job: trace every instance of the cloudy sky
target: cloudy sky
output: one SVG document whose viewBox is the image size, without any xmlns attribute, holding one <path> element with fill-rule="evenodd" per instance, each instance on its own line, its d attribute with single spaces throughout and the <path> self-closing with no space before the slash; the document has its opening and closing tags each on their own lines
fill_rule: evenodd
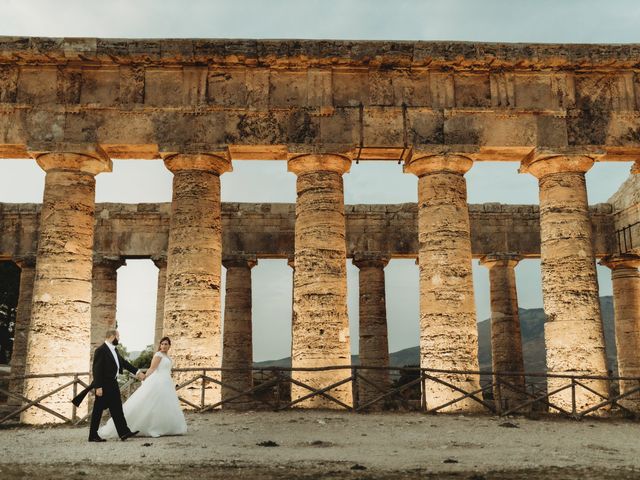
<svg viewBox="0 0 640 480">
<path fill-rule="evenodd" d="M 379 0 L 239 0 L 227 1 L 181 0 L 2 0 L 0 35 L 159 38 L 298 38 L 436 40 L 502 42 L 585 43 L 640 43 L 640 3 L 634 1 L 548 0 L 445 0 L 441 1 Z M 263 260 L 253 269 L 254 355 L 255 361 L 288 356 L 290 341 L 291 271 L 284 260 Z M 131 350 L 140 350 L 153 341 L 157 271 L 150 261 L 132 260 L 119 270 L 117 315 L 124 343 Z M 160 161 L 114 161 L 114 172 L 97 176 L 97 202 L 165 202 L 171 200 L 171 175 Z M 261 202 L 295 202 L 295 175 L 286 172 L 285 162 L 242 162 L 234 162 L 234 171 L 222 176 L 222 201 Z M 393 260 L 386 269 L 390 351 L 418 345 L 418 271 L 412 260 Z M 417 201 L 416 177 L 402 174 L 400 166 L 392 162 L 385 164 L 360 163 L 345 176 L 345 203 L 396 203 Z M 532 204 L 538 202 L 536 180 L 530 176 L 517 174 L 517 163 L 477 163 L 467 175 L 469 203 L 495 202 Z M 0 160 L 0 202 L 41 202 L 45 174 L 30 160 Z M 629 173 L 629 163 L 598 164 L 586 175 L 590 204 L 604 202 L 617 190 Z M 516 268 L 520 305 L 526 309 L 542 306 L 539 261 L 526 260 Z M 474 262 L 474 285 L 479 320 L 489 317 L 488 271 Z M 348 279 L 352 350 L 357 353 L 358 285 L 357 269 L 349 264 Z M 611 283 L 608 270 L 598 266 L 601 295 L 611 295 Z"/>
</svg>

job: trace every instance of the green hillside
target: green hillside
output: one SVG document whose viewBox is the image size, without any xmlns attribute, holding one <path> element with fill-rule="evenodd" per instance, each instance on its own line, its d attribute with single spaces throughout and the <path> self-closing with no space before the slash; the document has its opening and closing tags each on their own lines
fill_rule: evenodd
<svg viewBox="0 0 640 480">
<path fill-rule="evenodd" d="M 545 316 L 542 308 L 536 309 L 520 309 L 521 332 L 523 340 L 523 350 L 526 372 L 546 372 L 546 365 L 544 343 L 544 326 Z M 600 298 L 605 334 L 605 338 L 609 368 L 617 373 L 615 338 L 614 340 L 614 325 L 613 302 L 612 297 L 608 296 Z M 490 320 L 486 319 L 478 323 L 480 369 L 491 370 L 490 325 Z M 419 347 L 416 346 L 391 353 L 390 358 L 391 366 L 419 365 Z M 259 362 L 254 364 L 257 367 L 277 366 L 290 368 L 291 363 L 290 356 L 282 359 Z M 359 364 L 358 355 L 352 355 L 352 364 Z"/>
</svg>

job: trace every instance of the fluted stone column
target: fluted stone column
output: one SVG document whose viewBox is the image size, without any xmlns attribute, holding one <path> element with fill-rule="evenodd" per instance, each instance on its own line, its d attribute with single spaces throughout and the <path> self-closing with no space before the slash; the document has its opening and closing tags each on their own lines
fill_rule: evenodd
<svg viewBox="0 0 640 480">
<path fill-rule="evenodd" d="M 600 263 L 609 267 L 612 272 L 613 294 L 615 326 L 615 338 L 617 350 L 618 368 L 618 375 L 622 377 L 640 377 L 640 273 L 638 269 L 640 265 L 640 256 L 627 254 L 605 257 Z M 635 393 L 619 401 L 623 406 L 635 412 L 640 414 L 640 393 Z M 634 388 L 640 387 L 640 380 L 621 380 L 619 383 L 620 393 L 625 393 Z"/>
<path fill-rule="evenodd" d="M 252 323 L 252 301 L 251 270 L 257 263 L 255 256 L 235 255 L 223 259 L 223 265 L 226 269 L 226 290 L 224 319 L 222 369 L 241 369 L 236 371 L 232 370 L 222 372 L 222 401 L 226 400 L 238 395 L 238 390 L 242 392 L 251 389 L 253 385 L 253 377 L 251 369 L 253 364 Z M 244 396 L 223 405 L 227 409 L 246 409 L 252 407 L 251 397 Z"/>
<path fill-rule="evenodd" d="M 157 294 L 156 309 L 156 317 L 154 335 L 154 348 L 158 348 L 161 339 L 164 335 L 163 320 L 164 322 L 164 308 L 166 285 L 167 260 L 165 255 L 155 257 L 152 259 L 155 265 L 158 269 Z"/>
<path fill-rule="evenodd" d="M 16 264 L 21 268 L 20 278 L 18 302 L 16 314 L 13 349 L 11 359 L 11 376 L 21 376 L 25 374 L 26 362 L 26 354 L 30 324 L 33 293 L 33 288 L 35 273 L 35 258 L 21 258 L 16 260 Z M 14 394 L 23 395 L 24 380 L 14 380 L 9 383 L 9 391 Z M 7 401 L 9 405 L 16 406 L 22 404 L 23 402 L 13 397 L 9 397 Z"/>
<path fill-rule="evenodd" d="M 420 343 L 421 367 L 437 369 L 475 371 L 479 370 L 478 357 L 477 324 L 473 290 L 470 230 L 465 174 L 473 166 L 473 160 L 461 155 L 447 154 L 432 155 L 415 153 L 412 159 L 405 164 L 404 171 L 418 176 L 418 203 L 421 334 Z M 427 407 L 432 408 L 460 397 L 461 393 L 450 387 L 429 380 L 426 384 Z M 438 373 L 437 377 L 469 393 L 480 388 L 479 375 Z M 465 399 L 444 409 L 448 411 L 473 411 L 481 408 L 480 404 L 470 399 Z"/>
<path fill-rule="evenodd" d="M 371 367 L 389 367 L 388 334 L 385 295 L 385 276 L 384 269 L 390 259 L 379 254 L 364 253 L 355 255 L 352 262 L 359 270 L 359 353 L 360 365 Z M 361 370 L 360 375 L 373 383 L 376 387 L 366 382 L 361 380 L 358 385 L 359 404 L 362 405 L 388 391 L 390 387 L 389 370 Z M 372 409 L 379 409 L 383 407 L 384 402 L 378 402 L 368 407 Z"/>
<path fill-rule="evenodd" d="M 91 357 L 92 359 L 94 350 L 104 342 L 105 334 L 108 329 L 116 327 L 117 289 L 117 269 L 126 263 L 122 258 L 109 258 L 99 255 L 94 255 L 92 300 L 91 313 L 92 320 L 91 331 Z"/>
<path fill-rule="evenodd" d="M 545 338 L 548 371 L 552 373 L 582 375 L 607 375 L 604 339 L 599 300 L 599 295 L 592 241 L 592 229 L 588 208 L 585 174 L 593 164 L 593 160 L 585 155 L 538 155 L 523 164 L 520 171 L 533 174 L 539 181 L 542 283 L 544 308 L 547 318 L 545 325 Z M 576 388 L 576 405 L 579 410 L 599 403 L 602 398 L 583 388 Z M 552 402 L 568 410 L 572 408 L 572 392 L 568 389 L 550 397 Z M 606 396 L 608 392 L 608 381 L 586 381 L 590 388 Z M 548 382 L 549 392 L 567 384 L 567 380 L 550 378 Z"/>
<path fill-rule="evenodd" d="M 515 272 L 515 268 L 521 257 L 514 254 L 495 254 L 484 256 L 480 263 L 489 269 L 490 277 L 491 331 L 492 367 L 493 372 L 524 372 L 524 365 Z M 494 399 L 500 399 L 503 408 L 511 408 L 524 400 L 525 379 L 524 374 L 520 376 L 505 376 L 499 378 L 513 386 L 514 390 L 502 385 L 499 389 L 494 385 Z"/>
<path fill-rule="evenodd" d="M 175 368 L 200 367 L 221 367 L 220 283 L 222 234 L 221 230 L 220 175 L 232 169 L 228 158 L 211 154 L 178 154 L 165 157 L 165 166 L 174 173 L 172 206 L 167 255 L 167 272 L 164 308 L 164 334 L 172 339 L 172 356 Z M 200 404 L 200 380 L 179 392 L 181 397 L 194 404 Z M 220 401 L 220 387 L 212 382 L 207 384 L 205 401 L 208 405 Z M 198 373 L 175 373 L 176 383 L 182 383 Z M 219 378 L 219 372 L 209 372 L 210 376 Z"/>
<path fill-rule="evenodd" d="M 95 174 L 111 170 L 111 160 L 97 152 L 87 154 L 67 153 L 48 153 L 36 155 L 37 162 L 46 172 L 43 203 L 41 212 L 31 320 L 27 346 L 26 374 L 42 374 L 70 372 L 89 372 L 91 315 L 95 195 Z M 28 378 L 25 383 L 25 395 L 31 399 L 36 399 L 69 381 L 69 378 Z M 42 401 L 44 405 L 66 416 L 71 417 L 70 389 L 66 389 Z M 31 424 L 58 422 L 58 418 L 37 408 L 30 408 L 22 414 L 22 421 Z M 85 413 L 82 407 L 79 413 Z"/>
<path fill-rule="evenodd" d="M 343 184 L 342 175 L 350 169 L 351 160 L 339 155 L 300 155 L 288 161 L 288 170 L 297 175 L 297 192 L 295 238 L 294 297 L 292 335 L 292 368 L 299 368 L 350 365 L 350 344 L 347 308 L 345 225 Z M 345 370 L 293 372 L 292 379 L 317 389 L 324 388 L 349 376 L 351 371 Z M 351 384 L 347 383 L 328 391 L 330 395 L 347 404 L 352 402 Z M 297 403 L 301 407 L 341 408 L 334 402 L 319 396 Z M 292 400 L 308 395 L 309 390 L 292 383 Z"/>
</svg>

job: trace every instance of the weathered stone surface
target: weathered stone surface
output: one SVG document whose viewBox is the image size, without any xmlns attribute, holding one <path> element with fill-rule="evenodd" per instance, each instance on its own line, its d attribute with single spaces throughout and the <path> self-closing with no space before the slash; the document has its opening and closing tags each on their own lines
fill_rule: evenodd
<svg viewBox="0 0 640 480">
<path fill-rule="evenodd" d="M 166 255 L 159 255 L 152 258 L 155 265 L 158 269 L 157 294 L 156 299 L 156 316 L 154 332 L 154 346 L 158 347 L 160 343 L 160 339 L 164 336 L 164 328 L 163 324 L 164 320 L 164 308 L 166 285 L 167 262 Z"/>
<path fill-rule="evenodd" d="M 104 204 L 96 204 L 95 252 L 104 256 L 141 257 L 152 257 L 166 252 L 171 204 Z M 222 203 L 222 218 L 223 253 L 246 252 L 269 258 L 286 258 L 294 252 L 295 204 L 274 204 Z M 417 205 L 409 203 L 389 205 L 345 205 L 347 257 L 363 251 L 379 251 L 398 258 L 415 258 L 418 252 L 417 225 Z M 535 205 L 484 204 L 476 205 L 470 204 L 469 209 L 471 228 L 472 256 L 477 258 L 499 251 L 513 251 L 527 257 L 538 257 L 540 253 L 539 207 Z M 0 253 L 8 257 L 35 256 L 40 206 L 33 204 L 0 204 L 0 223 L 3 227 L 0 237 Z M 593 228 L 595 256 L 601 257 L 616 251 L 614 221 L 618 221 L 619 213 L 614 216 L 612 204 L 599 204 L 590 207 L 590 216 Z"/>
<path fill-rule="evenodd" d="M 390 259 L 374 252 L 357 254 L 352 261 L 359 268 L 359 355 L 360 365 L 366 367 L 389 367 L 389 354 L 387 321 L 385 295 L 385 279 L 384 268 Z M 363 405 L 379 396 L 383 392 L 388 390 L 391 384 L 388 370 L 365 370 L 359 370 L 359 375 L 365 378 L 368 382 L 361 379 L 358 385 L 359 405 Z M 383 401 L 370 405 L 369 409 L 379 409 L 383 407 Z"/>
<path fill-rule="evenodd" d="M 11 361 L 11 376 L 21 376 L 25 374 L 26 368 L 26 359 L 28 339 L 30 328 L 33 291 L 33 287 L 35 275 L 35 259 L 31 258 L 21 258 L 17 263 L 21 270 L 20 279 L 19 294 L 14 332 L 14 340 Z M 15 380 L 10 382 L 9 387 L 9 391 L 14 394 L 23 395 L 24 380 Z M 7 403 L 10 405 L 19 405 L 23 402 L 13 397 L 9 397 Z"/>
<path fill-rule="evenodd" d="M 548 370 L 553 373 L 583 375 L 607 375 L 604 338 L 599 301 L 599 294 L 593 250 L 591 224 L 589 220 L 585 173 L 593 164 L 593 158 L 576 155 L 548 155 L 544 154 L 523 165 L 521 171 L 530 173 L 539 179 L 541 240 L 541 261 L 544 310 L 547 316 L 545 327 L 545 337 Z M 578 410 L 601 402 L 601 397 L 583 388 L 577 388 L 575 399 Z M 572 393 L 570 388 L 552 396 L 551 401 L 568 410 L 572 409 Z M 591 380 L 585 382 L 589 387 L 604 396 L 608 395 L 608 382 L 601 380 Z M 567 385 L 567 379 L 551 378 L 548 382 L 549 391 Z"/>
<path fill-rule="evenodd" d="M 612 272 L 612 277 L 614 301 L 615 334 L 618 362 L 618 376 L 623 377 L 640 377 L 640 273 L 638 269 L 640 265 L 640 258 L 636 255 L 629 254 L 625 255 L 613 255 L 602 260 L 601 264 L 608 266 Z M 640 412 L 640 391 L 625 398 L 618 402 L 632 411 Z M 619 385 L 621 395 L 639 386 L 637 380 L 620 380 Z"/>
<path fill-rule="evenodd" d="M 521 257 L 513 254 L 496 254 L 483 257 L 480 262 L 489 269 L 490 277 L 491 331 L 492 370 L 495 372 L 510 373 L 524 372 L 524 365 L 515 272 L 515 268 Z M 519 376 L 499 377 L 505 383 L 500 386 L 494 386 L 494 399 L 500 400 L 503 409 L 507 409 L 519 404 L 524 401 L 525 375 Z"/>
<path fill-rule="evenodd" d="M 220 175 L 231 168 L 230 162 L 223 157 L 207 154 L 181 155 L 170 155 L 165 161 L 166 166 L 174 173 L 172 209 L 167 254 L 167 272 L 164 311 L 163 333 L 172 339 L 172 356 L 175 368 L 221 367 L 220 281 L 222 245 L 220 209 Z M 200 380 L 180 395 L 192 403 L 200 403 Z M 204 401 L 214 404 L 220 400 L 220 389 L 216 383 L 208 383 Z M 176 374 L 176 381 L 180 383 L 193 377 L 195 371 Z M 214 377 L 219 377 L 219 372 L 210 372 Z"/>
<path fill-rule="evenodd" d="M 123 265 L 125 261 L 118 258 L 107 258 L 100 256 L 94 256 L 92 279 L 91 330 L 91 356 L 93 359 L 93 352 L 105 341 L 105 334 L 108 329 L 116 328 L 117 284 L 117 269 Z"/>
<path fill-rule="evenodd" d="M 26 367 L 26 374 L 78 372 L 89 371 L 92 285 L 95 191 L 95 173 L 111 170 L 110 162 L 102 158 L 68 153 L 47 153 L 37 158 L 39 164 L 46 171 L 44 196 L 40 223 L 30 331 L 28 337 Z M 32 378 L 25 381 L 25 395 L 31 399 L 37 398 L 67 382 L 69 378 Z M 71 405 L 68 400 L 69 392 L 63 391 L 44 400 L 46 406 L 67 416 L 71 416 Z M 22 421 L 26 423 L 45 423 L 60 420 L 39 409 L 29 409 L 22 413 Z"/>
<path fill-rule="evenodd" d="M 194 258 L 214 252 L 247 252 L 260 256 L 286 258 L 292 254 L 302 220 L 315 227 L 315 255 L 326 263 L 325 273 L 339 279 L 336 250 L 319 246 L 325 215 L 322 201 L 295 220 L 292 205 L 225 205 L 218 221 L 219 199 L 210 201 L 209 192 L 220 187 L 207 181 L 209 173 L 232 159 L 280 159 L 295 164 L 297 154 L 318 160 L 300 197 L 312 198 L 345 169 L 327 167 L 326 158 L 387 159 L 416 166 L 424 156 L 461 154 L 470 160 L 512 160 L 529 162 L 539 147 L 588 155 L 599 161 L 637 159 L 640 152 L 639 84 L 636 73 L 638 46 L 608 46 L 518 45 L 435 42 L 283 41 L 263 40 L 169 40 L 0 38 L 0 157 L 19 158 L 37 152 L 64 151 L 78 154 L 56 159 L 59 168 L 77 170 L 80 157 L 87 173 L 101 172 L 105 158 L 167 158 L 168 164 L 188 156 L 196 165 L 176 167 L 176 185 L 198 184 L 207 199 L 198 207 L 195 193 L 174 212 L 173 227 L 169 233 L 170 205 L 101 205 L 95 227 L 95 250 L 98 255 L 148 257 L 169 254 L 169 313 L 164 312 L 164 272 L 160 271 L 157 316 L 171 317 L 176 335 L 190 329 L 193 315 L 197 334 L 214 340 L 219 334 L 219 313 L 212 313 L 210 326 L 204 312 L 218 310 L 219 262 L 196 271 Z M 550 242 L 536 207 L 494 205 L 462 206 L 463 176 L 455 180 L 442 163 L 419 186 L 437 191 L 433 219 L 453 207 L 454 231 L 434 227 L 437 222 L 424 216 L 425 206 L 348 206 L 344 211 L 332 204 L 328 230 L 334 231 L 340 214 L 345 257 L 370 250 L 397 257 L 426 256 L 425 242 L 435 244 L 451 237 L 451 251 L 465 251 L 447 270 L 444 251 L 429 251 L 445 279 L 454 281 L 457 295 L 469 289 L 467 258 L 512 251 L 531 258 L 541 254 L 539 235 Z M 627 208 L 618 208 L 620 193 L 611 205 L 595 206 L 579 226 L 592 231 L 593 245 L 584 257 L 609 255 L 617 249 L 613 231 L 640 219 L 637 200 Z M 2 207 L 0 256 L 35 256 L 38 230 L 38 207 Z M 179 300 L 190 282 L 199 285 L 191 305 L 214 290 L 212 303 L 189 310 Z M 217 231 L 194 249 L 186 235 Z M 213 227 L 209 226 L 204 205 L 215 204 Z M 309 253 L 301 278 L 317 268 Z M 471 324 L 466 300 L 460 303 L 464 325 Z M 454 199 L 454 207 L 439 203 L 440 190 Z M 429 222 L 435 236 L 425 241 L 422 225 Z M 571 228 L 557 227 L 558 239 L 573 235 Z M 223 162 L 199 152 L 220 152 Z M 443 296 L 449 286 L 431 286 Z M 548 245 L 542 247 L 543 258 L 550 258 Z M 565 191 L 570 185 L 556 186 L 548 190 Z M 189 315 L 177 317 L 186 308 Z"/>
<path fill-rule="evenodd" d="M 380 42 L 273 40 L 179 40 L 0 38 L 0 157 L 27 157 L 28 145 L 54 147 L 61 143 L 98 142 L 113 158 L 157 158 L 167 149 L 184 152 L 229 150 L 231 158 L 282 158 L 281 152 L 331 154 L 358 151 L 361 158 L 379 158 L 378 146 L 393 150 L 396 157 L 410 150 L 435 144 L 477 146 L 472 158 L 521 161 L 537 146 L 555 147 L 600 145 L 603 149 L 603 160 L 635 156 L 640 152 L 636 65 L 637 46 L 579 45 L 524 45 L 435 42 Z"/>
<path fill-rule="evenodd" d="M 293 158 L 288 165 L 288 170 L 297 174 L 296 226 L 295 231 L 294 308 L 292 331 L 292 368 L 350 365 L 350 342 L 347 309 L 344 200 L 342 174 L 348 171 L 351 162 L 344 157 L 307 155 Z M 309 390 L 294 382 L 301 382 L 315 389 L 325 388 L 349 376 L 349 368 L 342 370 L 292 372 L 292 401 L 308 394 Z M 351 383 L 346 383 L 327 391 L 331 396 L 348 405 L 352 403 Z M 296 404 L 301 407 L 340 408 L 337 404 L 319 395 Z"/>
<path fill-rule="evenodd" d="M 418 175 L 418 223 L 420 282 L 420 343 L 421 367 L 453 371 L 478 371 L 478 346 L 475 308 L 472 277 L 470 228 L 465 175 L 474 162 L 462 155 L 446 154 L 417 156 L 405 166 L 405 172 Z M 458 398 L 460 392 L 446 385 L 435 382 L 425 382 L 427 406 L 433 407 Z M 479 375 L 468 373 L 444 373 L 441 378 L 467 392 L 479 389 Z M 469 398 L 449 406 L 446 410 L 474 411 L 480 409 L 480 404 Z"/>
<path fill-rule="evenodd" d="M 253 384 L 252 368 L 253 364 L 252 319 L 252 299 L 251 270 L 257 263 L 255 256 L 236 255 L 223 258 L 223 265 L 226 269 L 226 288 L 223 335 L 222 374 L 222 401 L 231 400 L 222 407 L 228 409 L 246 409 L 251 407 L 252 403 L 249 397 L 242 397 L 232 400 L 230 399 L 252 388 Z"/>
</svg>

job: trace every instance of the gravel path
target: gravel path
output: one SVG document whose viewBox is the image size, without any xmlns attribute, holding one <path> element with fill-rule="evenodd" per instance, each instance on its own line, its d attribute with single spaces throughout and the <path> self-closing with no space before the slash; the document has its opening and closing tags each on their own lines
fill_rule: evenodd
<svg viewBox="0 0 640 480">
<path fill-rule="evenodd" d="M 640 478 L 640 423 L 616 420 L 589 420 L 578 422 L 561 419 L 536 420 L 393 413 L 367 414 L 321 411 L 251 412 L 249 413 L 218 412 L 187 415 L 189 433 L 184 437 L 138 438 L 126 442 L 114 441 L 98 444 L 86 442 L 88 427 L 7 428 L 0 430 L 0 479 L 9 479 L 46 474 L 47 478 L 112 477 L 117 471 L 117 478 L 134 479 L 152 475 L 159 478 L 169 478 L 180 473 L 203 478 L 247 479 L 296 478 L 458 478 L 493 479 L 512 478 L 515 471 L 530 478 L 617 478 Z"/>
</svg>

